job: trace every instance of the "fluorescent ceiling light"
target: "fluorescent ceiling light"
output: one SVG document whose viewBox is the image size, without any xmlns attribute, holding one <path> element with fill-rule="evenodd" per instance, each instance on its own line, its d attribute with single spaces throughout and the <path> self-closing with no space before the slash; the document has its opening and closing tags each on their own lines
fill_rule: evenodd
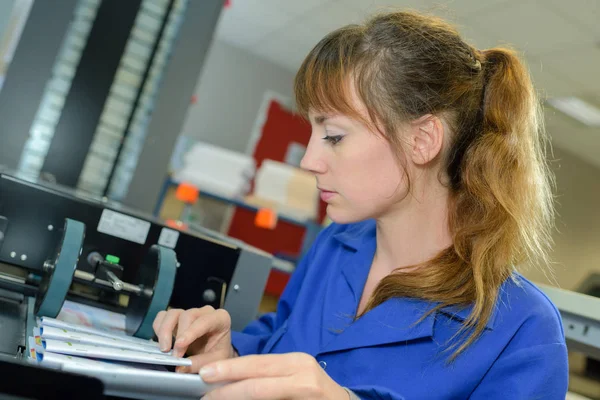
<svg viewBox="0 0 600 400">
<path fill-rule="evenodd" d="M 547 101 L 550 105 L 586 125 L 592 127 L 600 127 L 600 109 L 575 97 L 563 97 L 561 98 L 552 98 Z"/>
</svg>

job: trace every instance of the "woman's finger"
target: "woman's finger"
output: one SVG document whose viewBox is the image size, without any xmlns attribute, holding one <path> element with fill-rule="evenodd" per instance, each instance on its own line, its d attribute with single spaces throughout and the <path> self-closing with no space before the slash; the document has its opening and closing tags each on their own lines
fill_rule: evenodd
<svg viewBox="0 0 600 400">
<path fill-rule="evenodd" d="M 157 334 L 159 341 L 161 351 L 170 351 L 172 344 L 172 337 L 178 322 L 179 317 L 184 310 L 178 309 L 170 309 L 165 315 L 158 330 Z"/>
<path fill-rule="evenodd" d="M 188 330 L 190 326 L 196 319 L 201 318 L 209 313 L 214 312 L 214 308 L 209 306 L 205 307 L 192 309 L 186 311 L 180 314 L 177 325 L 176 345 L 174 345 L 174 349 L 173 356 L 182 356 L 187 352 L 188 345 L 181 345 L 177 340 L 185 334 Z M 192 340 L 190 343 L 194 341 Z"/>
<path fill-rule="evenodd" d="M 201 377 L 207 382 L 232 381 L 239 381 L 253 378 L 274 377 L 280 377 L 292 375 L 296 371 L 313 367 L 316 362 L 312 357 L 307 354 L 301 353 L 290 353 L 286 354 L 252 355 L 224 360 L 207 365 L 200 370 Z"/>
<path fill-rule="evenodd" d="M 214 307 L 208 306 L 204 306 L 206 307 L 191 309 L 186 311 L 180 316 L 179 320 L 179 324 L 178 334 L 180 335 L 186 332 L 191 324 L 198 318 L 202 316 L 210 313 L 215 311 Z"/>
<path fill-rule="evenodd" d="M 242 400 L 271 400 L 290 399 L 294 398 L 294 388 L 295 384 L 292 378 L 288 377 L 270 377 L 266 378 L 261 378 L 238 381 L 216 388 L 201 398 L 204 400 L 227 400 L 231 399 Z M 310 398 L 310 393 L 298 393 L 299 398 Z"/>
<path fill-rule="evenodd" d="M 178 367 L 175 372 L 184 373 L 192 373 L 196 374 L 199 372 L 200 368 L 207 364 L 227 358 L 226 352 L 211 352 L 207 353 L 203 353 L 188 357 L 188 359 L 192 361 L 192 365 L 188 366 Z"/>
<path fill-rule="evenodd" d="M 221 330 L 227 331 L 229 328 L 227 325 L 229 320 L 227 312 L 218 310 L 216 311 L 207 313 L 194 320 L 184 332 L 181 328 L 174 346 L 178 353 L 183 349 L 187 349 L 188 346 L 197 339 L 205 335 L 210 332 L 217 332 Z"/>
</svg>

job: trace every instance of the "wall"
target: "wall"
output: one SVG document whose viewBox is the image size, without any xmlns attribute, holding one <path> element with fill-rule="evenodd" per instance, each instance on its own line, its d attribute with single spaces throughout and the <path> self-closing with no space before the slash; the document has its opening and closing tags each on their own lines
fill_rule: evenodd
<svg viewBox="0 0 600 400">
<path fill-rule="evenodd" d="M 555 263 L 553 267 L 556 281 L 560 287 L 571 290 L 576 289 L 591 271 L 600 273 L 600 170 L 563 150 L 555 148 L 553 168 L 556 174 L 557 188 L 557 231 L 554 236 L 555 244 L 552 258 Z M 545 283 L 551 282 L 542 272 L 535 270 L 528 270 L 525 275 L 535 281 Z"/>
<path fill-rule="evenodd" d="M 294 73 L 221 41 L 214 40 L 196 89 L 197 104 L 190 106 L 181 134 L 234 150 L 244 152 L 265 91 L 271 90 L 291 98 Z M 561 287 L 574 290 L 591 270 L 600 272 L 600 170 L 562 149 L 555 148 L 553 166 L 557 181 L 557 231 L 554 236 L 555 244 L 552 254 L 554 277 Z M 553 282 L 543 272 L 531 269 L 524 272 L 526 276 L 537 282 Z"/>
<path fill-rule="evenodd" d="M 8 28 L 9 21 L 11 14 L 13 6 L 14 6 L 15 0 L 2 0 L 0 3 L 0 42 L 2 41 L 5 29 Z"/>
<path fill-rule="evenodd" d="M 272 91 L 287 97 L 292 97 L 294 72 L 288 70 L 216 39 L 213 43 L 195 91 L 197 103 L 190 106 L 181 134 L 236 151 L 245 152 L 265 92 Z"/>
<path fill-rule="evenodd" d="M 294 73 L 216 39 L 212 44 L 195 91 L 197 102 L 189 108 L 181 134 L 234 150 L 244 152 L 265 91 L 271 90 L 291 98 Z M 557 179 L 557 231 L 554 236 L 555 244 L 552 256 L 554 263 L 554 278 L 562 288 L 575 289 L 585 278 L 590 271 L 600 271 L 600 170 L 563 150 L 555 147 L 553 168 Z M 524 274 L 536 282 L 553 282 L 543 272 L 531 269 Z"/>
<path fill-rule="evenodd" d="M 32 7 L 34 0 L 2 0 L 0 3 L 0 89 L 6 72 L 14 54 L 15 48 L 21 36 L 22 31 Z"/>
<path fill-rule="evenodd" d="M 202 1 L 189 1 L 179 33 L 179 38 L 175 41 L 170 60 L 165 70 L 147 131 L 146 139 L 133 175 L 124 203 L 145 212 L 152 212 L 162 188 L 163 181 L 166 176 L 171 155 L 179 133 L 182 127 L 192 93 L 208 55 L 208 50 L 213 38 L 214 30 L 223 7 L 223 0 L 206 0 Z"/>
</svg>

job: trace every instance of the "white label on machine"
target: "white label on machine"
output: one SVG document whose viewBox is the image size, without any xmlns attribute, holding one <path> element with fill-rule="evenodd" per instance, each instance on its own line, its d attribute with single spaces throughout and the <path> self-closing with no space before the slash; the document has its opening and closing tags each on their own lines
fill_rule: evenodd
<svg viewBox="0 0 600 400">
<path fill-rule="evenodd" d="M 151 226 L 150 222 L 112 211 L 113 210 L 104 209 L 97 228 L 98 232 L 104 233 L 113 236 L 141 244 L 145 244 L 148 233 Z"/>
<path fill-rule="evenodd" d="M 167 228 L 163 228 L 161 231 L 158 241 L 158 244 L 166 247 L 174 249 L 177 243 L 179 235 L 179 231 L 174 230 Z"/>
</svg>

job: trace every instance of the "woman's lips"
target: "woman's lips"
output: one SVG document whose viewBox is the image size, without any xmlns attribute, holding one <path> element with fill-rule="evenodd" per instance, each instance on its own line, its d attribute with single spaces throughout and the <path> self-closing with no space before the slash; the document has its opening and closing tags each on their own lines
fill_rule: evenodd
<svg viewBox="0 0 600 400">
<path fill-rule="evenodd" d="M 333 198 L 337 193 L 335 192 L 323 190 L 320 190 L 320 197 L 322 201 L 326 202 Z"/>
</svg>

